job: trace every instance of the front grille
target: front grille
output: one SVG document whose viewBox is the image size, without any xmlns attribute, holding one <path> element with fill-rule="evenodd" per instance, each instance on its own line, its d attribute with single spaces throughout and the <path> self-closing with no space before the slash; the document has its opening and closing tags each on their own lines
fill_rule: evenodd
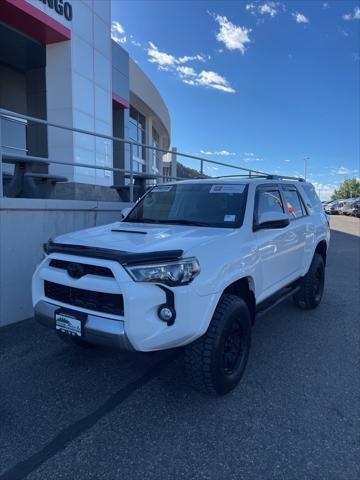
<svg viewBox="0 0 360 480">
<path fill-rule="evenodd" d="M 106 313 L 114 315 L 124 315 L 124 309 L 123 296 L 120 294 L 112 294 L 81 289 L 46 281 L 44 283 L 44 292 L 46 297 L 66 304 L 75 306 L 94 311 Z"/>
<path fill-rule="evenodd" d="M 79 265 L 83 268 L 83 275 L 94 275 L 106 277 L 112 277 L 114 276 L 112 272 L 109 268 L 95 265 L 86 264 L 55 259 L 52 259 L 49 264 L 49 266 L 60 269 L 67 270 L 69 265 L 75 263 Z"/>
</svg>

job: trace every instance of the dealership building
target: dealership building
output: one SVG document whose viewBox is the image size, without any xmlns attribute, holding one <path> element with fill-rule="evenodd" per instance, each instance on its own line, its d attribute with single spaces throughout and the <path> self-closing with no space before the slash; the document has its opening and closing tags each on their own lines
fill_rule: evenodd
<svg viewBox="0 0 360 480">
<path fill-rule="evenodd" d="M 31 277 L 42 256 L 42 244 L 50 238 L 67 232 L 118 221 L 121 209 L 129 205 L 131 177 L 126 172 L 100 169 L 105 167 L 129 170 L 132 157 L 135 187 L 137 179 L 143 181 L 134 190 L 134 195 L 158 178 L 162 181 L 175 174 L 176 154 L 159 152 L 140 146 L 125 144 L 99 136 L 124 138 L 131 141 L 168 150 L 170 146 L 170 119 L 167 107 L 156 87 L 122 47 L 111 40 L 111 0 L 0 0 L 0 110 L 0 162 L 2 157 L 2 176 L 0 172 L 0 228 L 0 326 L 32 317 L 31 290 Z M 32 120 L 33 118 L 68 127 L 62 129 Z M 76 132 L 73 128 L 95 133 L 95 135 Z M 18 118 L 19 114 L 32 118 Z"/>
<path fill-rule="evenodd" d="M 71 127 L 109 136 L 114 136 L 157 147 L 167 150 L 170 146 L 170 116 L 166 105 L 156 87 L 122 47 L 111 39 L 111 0 L 0 0 L 0 108 Z M 40 173 L 66 177 L 67 182 L 57 183 L 49 198 L 115 201 L 121 199 L 121 187 L 129 184 L 129 176 L 124 173 L 74 166 L 73 163 L 130 170 L 130 146 L 108 139 L 34 123 L 23 119 L 15 120 L 10 116 L 1 118 L 3 153 L 16 153 L 70 163 L 67 165 L 35 165 L 33 170 Z M 162 175 L 166 177 L 174 175 L 175 161 L 174 155 L 166 154 L 146 148 L 133 146 L 133 170 L 146 175 L 150 183 L 151 176 Z M 4 159 L 3 169 L 9 179 L 15 166 Z"/>
</svg>

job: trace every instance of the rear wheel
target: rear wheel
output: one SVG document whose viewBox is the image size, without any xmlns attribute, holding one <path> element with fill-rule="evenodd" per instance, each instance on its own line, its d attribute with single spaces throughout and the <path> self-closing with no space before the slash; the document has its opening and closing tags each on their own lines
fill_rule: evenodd
<svg viewBox="0 0 360 480">
<path fill-rule="evenodd" d="M 225 395 L 237 386 L 244 372 L 248 359 L 251 341 L 251 318 L 249 310 L 244 300 L 234 295 L 224 295 L 219 302 L 207 331 L 203 336 L 185 348 L 184 360 L 186 373 L 189 381 L 194 388 L 206 394 Z"/>
<path fill-rule="evenodd" d="M 325 268 L 324 261 L 321 255 L 317 253 L 315 253 L 308 273 L 302 278 L 299 291 L 293 297 L 295 304 L 301 308 L 306 309 L 315 309 L 320 303 L 323 295 L 325 278 Z"/>
</svg>

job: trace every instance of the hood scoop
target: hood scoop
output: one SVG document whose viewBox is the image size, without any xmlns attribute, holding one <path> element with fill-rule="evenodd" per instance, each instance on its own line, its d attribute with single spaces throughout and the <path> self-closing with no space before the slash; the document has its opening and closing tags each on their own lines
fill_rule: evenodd
<svg viewBox="0 0 360 480">
<path fill-rule="evenodd" d="M 111 230 L 112 232 L 125 233 L 140 234 L 145 235 L 149 232 L 137 230 L 135 230 L 121 229 L 115 228 Z"/>
</svg>

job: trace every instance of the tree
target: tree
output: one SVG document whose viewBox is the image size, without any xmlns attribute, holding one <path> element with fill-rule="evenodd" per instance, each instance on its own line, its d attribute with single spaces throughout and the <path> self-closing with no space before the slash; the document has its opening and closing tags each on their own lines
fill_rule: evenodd
<svg viewBox="0 0 360 480">
<path fill-rule="evenodd" d="M 177 162 L 177 177 L 186 179 L 189 178 L 212 178 L 207 175 L 203 174 L 202 174 L 196 170 L 185 166 L 179 162 Z"/>
<path fill-rule="evenodd" d="M 354 178 L 350 179 L 346 179 L 340 184 L 339 188 L 335 190 L 332 196 L 332 200 L 352 198 L 356 197 L 360 197 L 360 182 L 357 178 Z"/>
</svg>

